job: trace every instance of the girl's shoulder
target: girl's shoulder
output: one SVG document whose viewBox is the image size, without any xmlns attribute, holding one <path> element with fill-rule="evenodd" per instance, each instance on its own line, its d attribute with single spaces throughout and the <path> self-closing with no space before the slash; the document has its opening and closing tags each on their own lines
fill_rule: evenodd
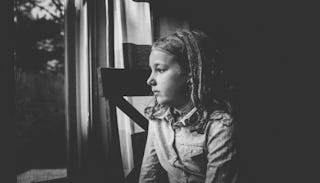
<svg viewBox="0 0 320 183">
<path fill-rule="evenodd" d="M 213 111 L 210 115 L 209 119 L 209 123 L 213 123 L 222 124 L 224 126 L 230 126 L 234 124 L 234 120 L 231 114 L 228 113 L 223 111 L 217 110 L 215 111 Z"/>
<path fill-rule="evenodd" d="M 215 111 L 211 113 L 210 118 L 207 124 L 206 129 L 206 134 L 208 134 L 208 138 L 219 138 L 219 135 L 221 138 L 225 138 L 226 136 L 230 137 L 235 135 L 237 130 L 236 131 L 237 128 L 235 124 L 235 121 L 232 115 L 226 112 L 220 111 Z"/>
</svg>

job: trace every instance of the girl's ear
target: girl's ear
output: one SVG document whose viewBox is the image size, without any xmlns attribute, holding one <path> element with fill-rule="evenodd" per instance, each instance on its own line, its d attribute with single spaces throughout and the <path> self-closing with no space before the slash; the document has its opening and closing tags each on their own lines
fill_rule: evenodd
<svg viewBox="0 0 320 183">
<path fill-rule="evenodd" d="M 192 86 L 192 78 L 188 76 L 187 81 L 186 79 L 186 83 L 184 87 L 185 93 L 185 97 L 188 98 L 191 96 Z"/>
<path fill-rule="evenodd" d="M 191 76 L 188 76 L 187 82 L 186 83 L 189 88 L 191 88 L 192 83 L 192 79 Z"/>
<path fill-rule="evenodd" d="M 190 71 L 188 74 L 188 79 L 190 79 L 191 81 L 192 77 L 192 73 Z"/>
</svg>

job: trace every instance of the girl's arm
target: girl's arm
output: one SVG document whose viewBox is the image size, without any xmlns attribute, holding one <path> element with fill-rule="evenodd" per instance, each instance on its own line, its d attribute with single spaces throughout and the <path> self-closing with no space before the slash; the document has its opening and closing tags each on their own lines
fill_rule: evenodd
<svg viewBox="0 0 320 183">
<path fill-rule="evenodd" d="M 208 159 L 206 177 L 206 183 L 235 183 L 237 179 L 238 169 L 238 163 L 236 159 L 237 153 L 236 145 L 235 140 L 235 125 L 230 116 L 226 114 L 222 114 L 219 119 L 215 119 L 212 123 L 209 124 L 208 138 L 207 145 L 208 150 L 207 159 Z"/>
<path fill-rule="evenodd" d="M 153 137 L 153 133 L 151 125 L 151 123 L 149 123 L 149 127 L 147 139 L 144 154 L 143 160 L 142 162 L 140 175 L 139 179 L 139 183 L 160 182 L 160 178 L 161 180 L 165 174 L 164 170 L 161 166 L 157 156 L 156 153 L 153 142 L 154 138 Z"/>
</svg>

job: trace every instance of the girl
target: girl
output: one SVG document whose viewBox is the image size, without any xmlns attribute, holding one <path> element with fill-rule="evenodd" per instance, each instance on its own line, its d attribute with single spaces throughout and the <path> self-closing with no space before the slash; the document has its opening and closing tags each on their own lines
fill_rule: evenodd
<svg viewBox="0 0 320 183">
<path fill-rule="evenodd" d="M 237 160 L 237 154 L 235 132 L 236 123 L 233 119 L 233 114 L 227 91 L 226 83 L 223 78 L 221 65 L 218 59 L 218 53 L 206 34 L 200 31 L 193 31 L 181 30 L 164 37 L 155 42 L 152 47 L 149 59 L 149 65 L 152 70 L 147 82 L 151 87 L 155 97 L 155 101 L 154 105 L 146 108 L 145 112 L 149 120 L 149 125 L 148 134 L 140 175 L 139 182 L 168 182 L 172 183 L 179 182 L 197 182 L 232 183 L 236 182 L 238 173 Z"/>
</svg>

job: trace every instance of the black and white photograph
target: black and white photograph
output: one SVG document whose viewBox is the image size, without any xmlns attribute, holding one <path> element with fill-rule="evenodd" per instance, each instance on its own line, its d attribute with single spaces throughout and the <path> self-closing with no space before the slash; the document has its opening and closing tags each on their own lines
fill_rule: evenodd
<svg viewBox="0 0 320 183">
<path fill-rule="evenodd" d="M 9 172 L 0 177 L 0 182 L 7 183 L 186 183 L 298 183 L 320 182 L 318 140 L 319 86 L 318 73 L 319 51 L 317 7 L 306 1 L 280 1 L 192 0 L 8 0 L 3 4 L 5 25 L 2 43 L 3 50 L 1 67 L 3 88 L 2 98 L 3 126 L 0 133 L 3 141 L 0 164 Z"/>
</svg>

